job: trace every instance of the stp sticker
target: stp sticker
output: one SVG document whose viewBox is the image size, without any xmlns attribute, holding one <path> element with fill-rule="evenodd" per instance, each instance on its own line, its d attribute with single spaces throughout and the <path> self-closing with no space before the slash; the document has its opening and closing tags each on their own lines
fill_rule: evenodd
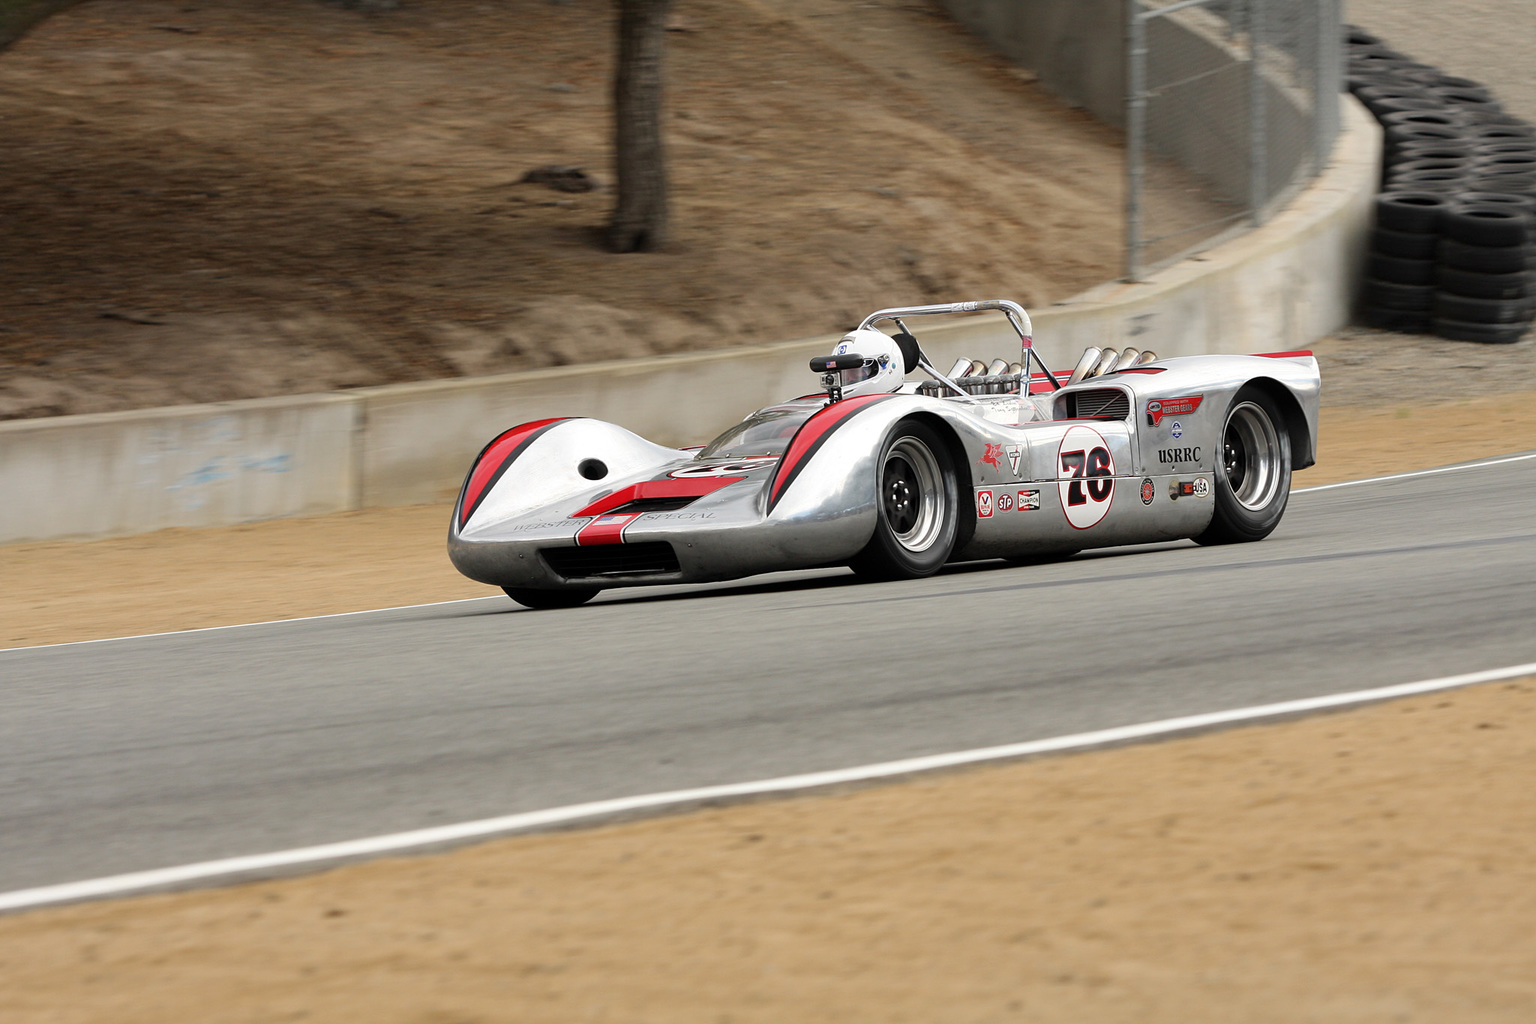
<svg viewBox="0 0 1536 1024">
<path fill-rule="evenodd" d="M 1149 401 L 1146 406 L 1147 423 L 1151 426 L 1159 426 L 1164 416 L 1179 416 L 1192 414 L 1199 408 L 1204 396 L 1189 396 L 1186 397 Z"/>
<path fill-rule="evenodd" d="M 1019 470 L 1022 452 L 1022 445 L 1006 445 L 1006 452 L 1009 464 L 1012 472 L 1015 477 L 1019 477 Z"/>
<path fill-rule="evenodd" d="M 1092 428 L 1079 424 L 1069 428 L 1063 436 L 1058 452 L 1058 487 L 1062 508 L 1070 524 L 1077 529 L 1088 529 L 1100 522 L 1108 512 L 1113 500 L 1115 468 L 1108 445 L 1101 434 Z"/>
<path fill-rule="evenodd" d="M 1197 477 L 1193 482 L 1192 495 L 1198 498 L 1204 498 L 1208 496 L 1210 491 L 1209 481 L 1203 477 Z"/>
<path fill-rule="evenodd" d="M 1002 445 L 990 443 L 986 443 L 984 452 L 979 462 L 990 465 L 996 470 L 1000 470 L 1000 465 L 999 458 L 1004 454 Z"/>
<path fill-rule="evenodd" d="M 998 512 L 1006 513 L 1011 511 L 1014 506 L 1014 496 L 1010 493 L 1005 491 L 998 494 L 996 501 L 996 508 Z"/>
<path fill-rule="evenodd" d="M 1019 511 L 1039 510 L 1041 506 L 1040 491 L 1031 489 L 1017 491 L 1016 502 Z"/>
<path fill-rule="evenodd" d="M 1148 505 L 1152 504 L 1155 496 L 1155 488 L 1153 482 L 1150 478 L 1144 478 L 1141 485 L 1140 492 L 1141 499 L 1144 505 Z"/>
<path fill-rule="evenodd" d="M 977 514 L 978 518 L 990 518 L 993 514 L 993 491 L 988 489 L 984 489 L 977 492 Z"/>
</svg>

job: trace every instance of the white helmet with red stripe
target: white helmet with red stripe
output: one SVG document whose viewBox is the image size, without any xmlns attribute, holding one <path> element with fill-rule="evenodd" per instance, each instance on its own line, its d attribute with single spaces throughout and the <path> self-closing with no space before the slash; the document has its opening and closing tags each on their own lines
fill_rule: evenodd
<svg viewBox="0 0 1536 1024">
<path fill-rule="evenodd" d="M 893 393 L 900 388 L 906 372 L 904 356 L 895 339 L 875 329 L 859 329 L 850 332 L 843 337 L 833 351 L 834 356 L 857 355 L 863 358 L 863 364 L 858 368 L 839 371 L 843 398 L 861 395 Z"/>
</svg>

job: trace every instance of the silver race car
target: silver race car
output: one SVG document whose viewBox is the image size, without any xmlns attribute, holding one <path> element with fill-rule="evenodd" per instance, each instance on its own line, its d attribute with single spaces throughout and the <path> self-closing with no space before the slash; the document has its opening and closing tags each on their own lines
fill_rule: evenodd
<svg viewBox="0 0 1536 1024">
<path fill-rule="evenodd" d="M 725 580 L 771 571 L 842 565 L 875 579 L 923 578 L 952 561 L 1000 558 L 1024 562 L 1063 557 L 1082 549 L 1190 538 L 1205 544 L 1260 540 L 1276 527 L 1286 507 L 1292 472 L 1315 462 L 1320 376 L 1310 352 L 1158 358 L 1150 352 L 1089 349 L 1070 374 L 1052 374 L 1033 350 L 1029 315 L 1015 302 L 990 300 L 879 310 L 812 364 L 823 391 L 756 411 L 701 449 L 664 448 L 610 422 L 562 417 L 519 425 L 492 439 L 472 464 L 453 512 L 447 550 L 459 571 L 537 609 L 578 605 L 608 587 Z M 946 375 L 931 364 L 906 322 L 925 315 L 999 311 L 1021 338 L 1020 362 L 959 360 Z"/>
</svg>

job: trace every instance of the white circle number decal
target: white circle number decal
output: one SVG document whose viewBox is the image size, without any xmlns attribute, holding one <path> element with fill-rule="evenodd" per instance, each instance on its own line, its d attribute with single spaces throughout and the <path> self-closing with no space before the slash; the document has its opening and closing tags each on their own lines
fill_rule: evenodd
<svg viewBox="0 0 1536 1024">
<path fill-rule="evenodd" d="M 1100 433 L 1088 426 L 1074 425 L 1064 435 L 1058 451 L 1058 487 L 1061 505 L 1070 524 L 1077 529 L 1087 529 L 1099 523 L 1108 512 L 1113 500 L 1115 466 L 1108 445 Z"/>
</svg>

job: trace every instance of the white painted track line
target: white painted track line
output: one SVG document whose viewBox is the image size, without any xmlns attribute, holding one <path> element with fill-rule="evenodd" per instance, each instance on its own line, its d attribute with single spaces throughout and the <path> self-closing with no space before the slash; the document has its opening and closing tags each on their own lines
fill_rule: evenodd
<svg viewBox="0 0 1536 1024">
<path fill-rule="evenodd" d="M 409 850 L 563 824 L 599 819 L 617 814 L 768 794 L 780 794 L 1041 754 L 1074 750 L 1416 695 L 1536 674 L 1536 661 L 1508 667 L 1377 688 L 1187 716 L 1011 744 L 791 776 L 610 799 L 322 845 L 217 860 L 0 893 L 0 911 L 12 911 L 214 880 L 232 880 L 238 876 Z"/>
<path fill-rule="evenodd" d="M 1394 474 L 1302 488 L 1293 488 L 1292 495 L 1419 477 L 1480 468 L 1528 460 L 1536 458 L 1536 452 L 1488 459 L 1472 462 Z"/>
<path fill-rule="evenodd" d="M 397 611 L 443 607 L 449 605 L 496 599 L 496 595 L 488 594 L 483 597 L 389 607 L 274 620 L 232 624 L 191 629 L 19 647 L 0 648 L 0 656 L 13 651 L 31 651 L 49 648 L 108 643 L 214 631 L 293 623 Z M 1291 490 L 1292 495 L 1310 493 L 1337 488 L 1355 486 L 1472 469 L 1512 462 L 1536 459 L 1536 452 L 1428 469 Z"/>
</svg>

